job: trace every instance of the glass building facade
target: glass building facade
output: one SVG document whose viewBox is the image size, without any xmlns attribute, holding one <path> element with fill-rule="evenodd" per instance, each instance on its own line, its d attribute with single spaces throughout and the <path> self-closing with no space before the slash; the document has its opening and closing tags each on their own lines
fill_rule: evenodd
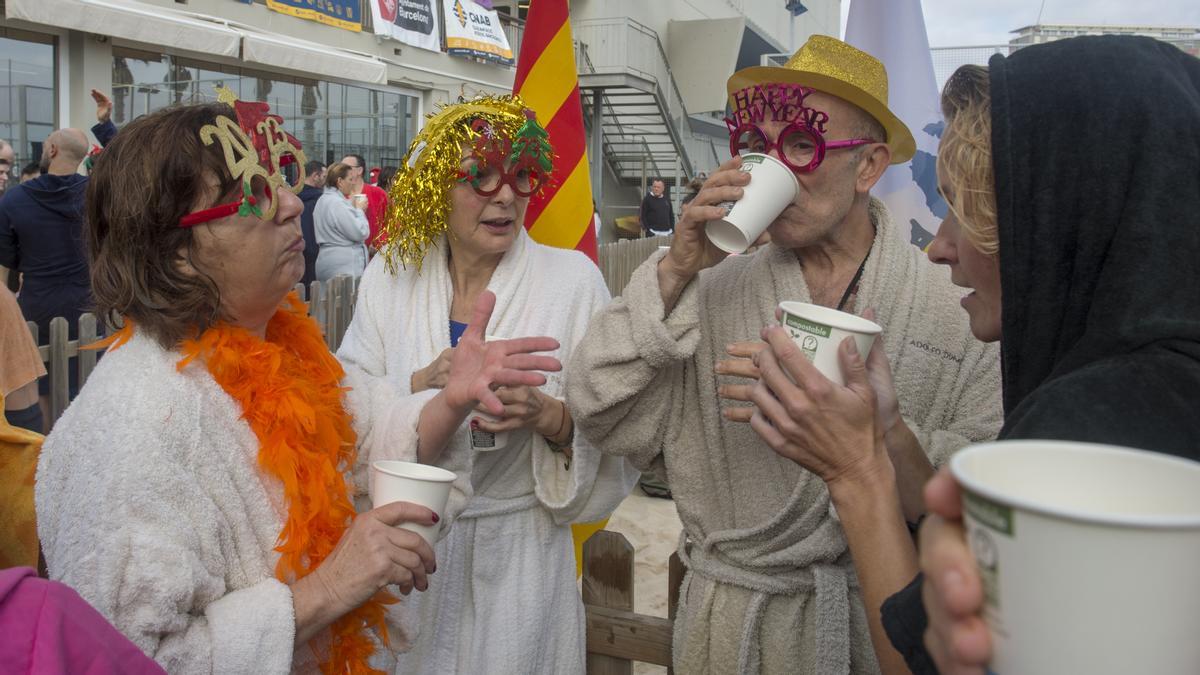
<svg viewBox="0 0 1200 675">
<path fill-rule="evenodd" d="M 367 87 L 293 77 L 238 67 L 208 63 L 175 56 L 113 47 L 112 93 L 114 104 L 113 121 L 119 127 L 148 112 L 173 105 L 216 101 L 216 86 L 226 86 L 242 99 L 269 102 L 272 111 L 284 117 L 286 129 L 302 142 L 306 157 L 330 164 L 349 154 L 361 154 L 372 167 L 397 166 L 415 133 L 419 114 L 419 98 L 393 89 Z"/>
<path fill-rule="evenodd" d="M 56 54 L 55 37 L 0 27 L 0 138 L 9 142 L 14 148 L 14 175 L 24 164 L 40 160 L 43 142 L 56 127 L 57 111 L 56 78 Z"/>
</svg>

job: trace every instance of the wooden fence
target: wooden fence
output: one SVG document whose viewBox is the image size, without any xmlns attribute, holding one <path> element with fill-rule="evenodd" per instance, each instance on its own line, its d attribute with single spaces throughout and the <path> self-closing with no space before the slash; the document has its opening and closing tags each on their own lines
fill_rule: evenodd
<svg viewBox="0 0 1200 675">
<path fill-rule="evenodd" d="M 623 239 L 612 243 L 604 244 L 598 247 L 599 266 L 612 296 L 616 297 L 622 294 L 634 270 L 661 246 L 667 246 L 671 242 L 671 237 L 651 237 L 639 239 Z"/>
<path fill-rule="evenodd" d="M 625 537 L 618 533 L 603 530 L 596 533 L 584 543 L 582 587 L 586 618 L 587 675 L 631 675 L 634 661 L 666 666 L 671 674 L 673 627 L 684 569 L 676 553 L 670 556 L 668 571 L 668 619 L 634 613 L 634 550 Z"/>
<path fill-rule="evenodd" d="M 672 632 L 683 568 L 676 554 L 669 561 L 668 619 L 634 613 L 634 550 L 623 535 L 602 530 L 585 542 L 582 586 L 586 614 L 587 672 L 591 675 L 631 675 L 634 660 L 670 667 Z M 50 378 L 50 421 L 56 421 L 68 405 L 69 359 L 76 357 L 80 387 L 88 378 L 97 363 L 98 351 L 79 349 L 96 341 L 98 337 L 96 316 L 85 314 L 79 319 L 77 340 L 69 340 L 69 325 L 64 317 L 55 318 L 50 323 L 48 344 L 39 347 Z M 338 277 L 324 283 L 316 281 L 307 288 L 297 284 L 296 289 L 308 305 L 310 314 L 322 327 L 329 349 L 336 350 L 351 321 L 358 289 L 358 278 Z M 633 270 L 668 239 L 656 238 L 624 241 L 602 246 L 600 251 L 601 269 L 614 297 L 622 292 Z M 29 327 L 37 344 L 39 336 L 37 324 L 30 322 Z"/>
<path fill-rule="evenodd" d="M 69 340 L 69 324 L 65 318 L 59 317 L 51 320 L 44 345 L 36 324 L 29 322 L 29 328 L 45 362 L 50 383 L 49 420 L 52 426 L 69 404 L 69 360 L 75 358 L 81 388 L 96 365 L 97 352 L 79 348 L 94 343 L 98 338 L 97 318 L 91 314 L 83 314 L 79 320 L 77 340 Z M 360 279 L 344 276 L 324 282 L 313 281 L 308 288 L 298 284 L 296 289 L 309 306 L 309 312 L 321 326 L 330 349 L 336 351 L 352 318 Z M 600 268 L 611 293 L 615 297 L 622 293 L 633 271 L 660 246 L 666 246 L 671 239 L 664 237 L 642 238 L 601 245 L 598 249 Z"/>
</svg>

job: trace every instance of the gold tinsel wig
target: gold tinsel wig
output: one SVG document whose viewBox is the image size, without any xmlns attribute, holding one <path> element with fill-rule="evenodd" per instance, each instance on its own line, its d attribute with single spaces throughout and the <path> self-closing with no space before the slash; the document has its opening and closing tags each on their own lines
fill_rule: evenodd
<svg viewBox="0 0 1200 675">
<path fill-rule="evenodd" d="M 451 209 L 450 192 L 457 183 L 466 181 L 459 171 L 465 147 L 474 147 L 474 155 L 481 160 L 480 153 L 488 153 L 491 161 L 504 161 L 514 165 L 527 164 L 548 178 L 552 170 L 553 152 L 547 140 L 547 134 L 521 99 L 516 95 L 494 96 L 480 95 L 468 101 L 445 105 L 427 117 L 426 124 L 410 145 L 389 191 L 389 199 L 383 227 L 385 243 L 381 252 L 389 270 L 394 272 L 397 265 L 416 264 L 418 271 L 428 251 L 448 229 L 448 217 Z"/>
</svg>

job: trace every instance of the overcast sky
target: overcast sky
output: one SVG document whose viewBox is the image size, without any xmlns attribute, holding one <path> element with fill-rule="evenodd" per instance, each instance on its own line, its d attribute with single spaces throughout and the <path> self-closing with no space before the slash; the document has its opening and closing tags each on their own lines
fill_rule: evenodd
<svg viewBox="0 0 1200 675">
<path fill-rule="evenodd" d="M 1040 23 L 1162 25 L 1200 27 L 1200 0 L 1044 0 L 977 0 L 922 0 L 930 47 L 939 47 L 1004 44 L 1010 39 L 1009 31 L 1038 22 L 1038 13 L 1044 3 Z M 841 0 L 843 32 L 850 3 L 856 0 Z"/>
</svg>

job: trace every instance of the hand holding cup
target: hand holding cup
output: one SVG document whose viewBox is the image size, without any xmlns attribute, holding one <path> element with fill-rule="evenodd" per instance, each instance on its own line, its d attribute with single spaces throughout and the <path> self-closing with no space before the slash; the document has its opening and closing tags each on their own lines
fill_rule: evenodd
<svg viewBox="0 0 1200 675">
<path fill-rule="evenodd" d="M 674 230 L 674 236 L 670 249 L 660 263 L 660 270 L 685 285 L 700 271 L 721 261 L 727 255 L 710 242 L 705 234 L 705 226 L 709 221 L 723 218 L 727 212 L 726 204 L 740 199 L 743 194 L 743 188 L 750 183 L 750 175 L 739 170 L 742 160 L 739 156 L 725 162 L 710 175 L 694 198 L 683 208 L 682 215 Z"/>
</svg>

